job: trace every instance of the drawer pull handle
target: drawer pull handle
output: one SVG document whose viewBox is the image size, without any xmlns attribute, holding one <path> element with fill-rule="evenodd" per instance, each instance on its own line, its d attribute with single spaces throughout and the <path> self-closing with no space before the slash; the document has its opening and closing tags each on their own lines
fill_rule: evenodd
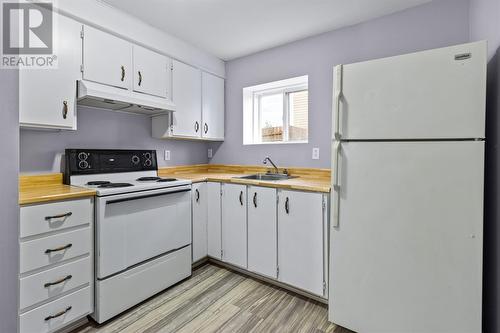
<svg viewBox="0 0 500 333">
<path fill-rule="evenodd" d="M 53 219 L 57 219 L 64 218 L 68 217 L 72 215 L 72 212 L 67 212 L 69 213 L 66 213 L 58 215 L 50 216 L 46 216 L 45 219 L 47 221 L 49 221 Z"/>
<path fill-rule="evenodd" d="M 72 278 L 72 275 L 67 275 L 67 276 L 58 280 L 53 282 L 49 282 L 44 284 L 44 287 L 47 288 L 51 286 L 57 285 L 69 280 Z"/>
<path fill-rule="evenodd" d="M 289 204 L 289 199 L 290 198 L 286 197 L 285 204 L 285 210 L 288 215 L 290 211 Z"/>
<path fill-rule="evenodd" d="M 66 309 L 57 313 L 56 314 L 47 316 L 47 317 L 43 320 L 48 321 L 55 318 L 59 317 L 63 315 L 72 309 L 72 306 L 68 306 Z"/>
<path fill-rule="evenodd" d="M 196 196 L 196 202 L 199 202 L 200 196 L 199 190 L 197 189 L 195 190 Z"/>
<path fill-rule="evenodd" d="M 208 132 L 208 128 L 209 130 L 208 125 L 206 122 L 204 125 L 204 133 L 207 134 Z"/>
<path fill-rule="evenodd" d="M 242 207 L 243 205 L 243 191 L 240 191 L 239 200 Z"/>
<path fill-rule="evenodd" d="M 68 249 L 72 247 L 72 244 L 70 243 L 66 245 L 58 248 L 52 249 L 47 249 L 45 250 L 45 254 L 49 254 L 53 252 L 63 251 L 64 250 Z"/>
<path fill-rule="evenodd" d="M 253 198 L 253 203 L 255 208 L 257 208 L 257 192 L 255 192 Z"/>
<path fill-rule="evenodd" d="M 138 78 L 139 78 L 138 82 L 138 86 L 141 86 L 142 82 L 142 75 L 141 71 L 138 71 Z"/>
<path fill-rule="evenodd" d="M 123 82 L 125 78 L 125 68 L 122 64 L 121 69 L 121 81 Z"/>
<path fill-rule="evenodd" d="M 199 129 L 199 122 L 197 121 L 196 120 L 195 125 L 194 129 L 195 127 L 195 132 L 197 133 Z"/>
<path fill-rule="evenodd" d="M 68 103 L 67 101 L 63 101 L 63 119 L 66 119 L 67 118 L 68 110 Z"/>
</svg>

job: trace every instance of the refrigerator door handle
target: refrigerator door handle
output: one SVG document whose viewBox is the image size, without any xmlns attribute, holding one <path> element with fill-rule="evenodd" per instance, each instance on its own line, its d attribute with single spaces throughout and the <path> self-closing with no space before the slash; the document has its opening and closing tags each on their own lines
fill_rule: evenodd
<svg viewBox="0 0 500 333">
<path fill-rule="evenodd" d="M 333 141 L 333 167 L 332 187 L 333 195 L 332 206 L 333 206 L 331 210 L 332 214 L 332 226 L 336 229 L 339 225 L 339 214 L 340 192 L 340 174 L 341 170 L 340 166 L 341 158 L 340 154 L 341 146 L 341 141 Z"/>
<path fill-rule="evenodd" d="M 339 65 L 334 67 L 334 88 L 333 86 L 334 91 L 333 112 L 333 117 L 334 139 L 338 140 L 342 137 L 341 128 L 341 120 L 342 122 L 341 113 L 341 109 L 342 85 L 343 65 Z"/>
</svg>

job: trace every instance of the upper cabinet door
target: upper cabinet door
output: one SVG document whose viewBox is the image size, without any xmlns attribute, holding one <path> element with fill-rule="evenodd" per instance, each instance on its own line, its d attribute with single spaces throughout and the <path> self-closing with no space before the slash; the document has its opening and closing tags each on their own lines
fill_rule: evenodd
<svg viewBox="0 0 500 333">
<path fill-rule="evenodd" d="M 124 40 L 112 35 L 93 28 L 88 26 L 84 26 L 83 43 L 83 79 L 121 88 L 130 89 L 132 85 L 132 75 L 134 75 L 132 65 L 132 44 Z"/>
<path fill-rule="evenodd" d="M 140 46 L 134 45 L 133 48 L 133 60 L 134 64 L 133 85 L 134 91 L 148 94 L 165 98 L 168 97 L 169 78 L 170 64 L 169 58 Z"/>
<path fill-rule="evenodd" d="M 58 19 L 58 33 L 54 41 L 55 45 L 54 51 L 57 56 L 58 68 L 41 70 L 27 69 L 20 69 L 19 74 L 19 102 L 20 122 L 21 126 L 29 127 L 63 129 L 76 129 L 76 87 L 77 81 L 81 76 L 80 68 L 81 62 L 81 46 L 80 33 L 82 28 L 82 24 L 59 14 Z"/>
<path fill-rule="evenodd" d="M 195 68 L 178 61 L 173 60 L 172 80 L 173 86 L 172 90 L 173 94 L 173 102 L 176 106 L 176 110 L 172 115 L 172 132 L 173 136 L 200 138 L 202 130 L 201 117 L 201 71 Z"/>
<path fill-rule="evenodd" d="M 370 61 L 336 67 L 334 76 L 335 88 L 334 119 L 339 119 L 338 124 L 334 121 L 334 130 L 345 140 L 361 140 L 378 139 L 382 140 L 484 138 L 485 128 L 486 67 L 487 63 L 486 41 L 478 42 Z"/>
<path fill-rule="evenodd" d="M 224 140 L 224 81 L 223 79 L 208 73 L 202 72 L 202 114 L 203 126 L 202 137 L 207 139 L 216 140 Z"/>
</svg>

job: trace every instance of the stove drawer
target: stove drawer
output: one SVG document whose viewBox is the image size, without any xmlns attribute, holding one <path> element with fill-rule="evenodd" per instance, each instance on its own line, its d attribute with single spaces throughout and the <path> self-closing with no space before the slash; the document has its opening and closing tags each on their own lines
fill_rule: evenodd
<svg viewBox="0 0 500 333">
<path fill-rule="evenodd" d="M 88 198 L 78 200 L 62 201 L 51 203 L 20 207 L 20 238 L 66 229 L 67 228 L 92 223 L 93 217 L 92 198 Z"/>
<path fill-rule="evenodd" d="M 92 268 L 89 256 L 85 258 L 35 274 L 20 279 L 20 310 L 38 303 L 58 296 L 70 290 L 89 284 L 91 280 Z"/>
<path fill-rule="evenodd" d="M 55 235 L 29 241 L 22 241 L 20 244 L 20 273 L 26 272 L 49 265 L 56 264 L 75 257 L 89 253 L 91 249 L 91 245 L 92 241 L 90 227 L 69 232 L 60 233 Z"/>
<path fill-rule="evenodd" d="M 83 317 L 92 312 L 91 291 L 91 287 L 86 287 L 52 302 L 46 304 L 20 315 L 20 332 L 35 332 L 39 333 L 52 332 L 62 327 L 75 320 Z"/>
</svg>

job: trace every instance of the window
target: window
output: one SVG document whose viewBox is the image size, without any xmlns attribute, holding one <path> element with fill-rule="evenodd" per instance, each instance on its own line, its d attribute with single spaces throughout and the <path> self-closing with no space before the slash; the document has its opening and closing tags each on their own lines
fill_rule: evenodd
<svg viewBox="0 0 500 333">
<path fill-rule="evenodd" d="M 295 143 L 300 143 L 307 142 L 308 138 L 308 76 L 299 77 L 243 88 L 243 109 L 244 113 L 243 122 L 243 137 L 244 144 Z"/>
</svg>

